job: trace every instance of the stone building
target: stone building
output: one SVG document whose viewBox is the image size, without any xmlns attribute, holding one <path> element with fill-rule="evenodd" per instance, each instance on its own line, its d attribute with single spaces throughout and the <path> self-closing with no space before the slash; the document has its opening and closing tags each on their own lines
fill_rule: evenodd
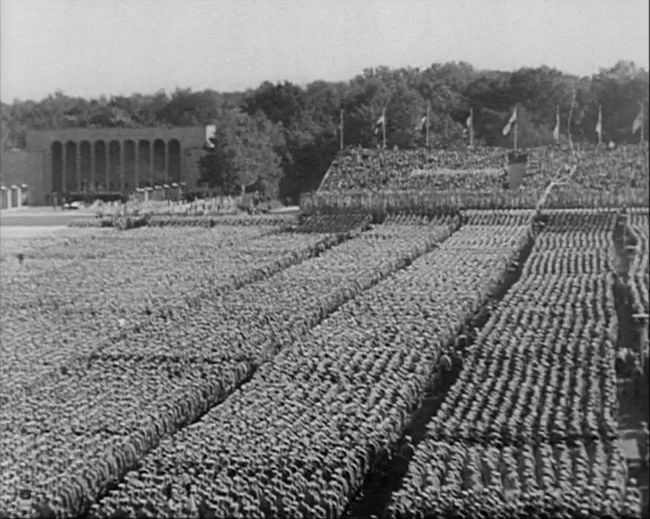
<svg viewBox="0 0 650 519">
<path fill-rule="evenodd" d="M 26 135 L 26 149 L 3 151 L 0 169 L 0 182 L 4 185 L 27 185 L 30 205 L 40 205 L 48 203 L 53 192 L 64 193 L 74 196 L 98 194 L 127 194 L 139 188 L 183 182 L 189 190 L 196 187 L 199 178 L 198 163 L 210 127 L 197 126 L 193 127 L 109 128 L 73 128 L 54 130 L 27 130 Z"/>
</svg>

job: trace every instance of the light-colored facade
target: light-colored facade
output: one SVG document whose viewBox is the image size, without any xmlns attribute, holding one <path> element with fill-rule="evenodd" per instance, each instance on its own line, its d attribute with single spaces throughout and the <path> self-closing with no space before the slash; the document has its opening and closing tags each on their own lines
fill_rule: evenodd
<svg viewBox="0 0 650 519">
<path fill-rule="evenodd" d="M 4 184 L 27 184 L 29 188 L 29 202 L 38 205 L 47 203 L 51 193 L 67 194 L 118 193 L 127 194 L 139 188 L 182 182 L 191 189 L 197 185 L 199 177 L 198 161 L 206 141 L 206 126 L 190 127 L 108 128 L 74 128 L 54 130 L 27 130 L 26 135 L 26 147 L 24 151 L 3 153 L 2 170 L 2 180 Z"/>
</svg>

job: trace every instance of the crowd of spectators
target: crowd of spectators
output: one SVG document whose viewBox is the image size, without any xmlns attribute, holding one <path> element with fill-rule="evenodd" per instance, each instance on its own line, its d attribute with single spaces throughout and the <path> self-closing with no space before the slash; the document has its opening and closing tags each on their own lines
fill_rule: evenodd
<svg viewBox="0 0 650 519">
<path fill-rule="evenodd" d="M 403 193 L 423 199 L 422 203 L 431 206 L 445 206 L 483 208 L 513 208 L 534 207 L 546 186 L 560 171 L 563 182 L 554 189 L 548 200 L 548 207 L 593 207 L 631 205 L 647 205 L 649 188 L 647 154 L 647 146 L 621 146 L 614 149 L 594 148 L 569 150 L 553 147 L 521 150 L 527 157 L 523 182 L 518 186 L 510 185 L 513 179 L 508 172 L 508 150 L 495 148 L 477 148 L 460 151 L 393 150 L 349 148 L 339 153 L 331 165 L 316 195 L 323 205 L 346 206 L 345 199 L 354 196 L 381 205 Z"/>
</svg>

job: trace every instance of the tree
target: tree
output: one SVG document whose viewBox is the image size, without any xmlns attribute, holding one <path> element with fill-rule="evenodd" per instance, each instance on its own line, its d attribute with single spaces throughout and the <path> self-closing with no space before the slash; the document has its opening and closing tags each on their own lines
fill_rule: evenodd
<svg viewBox="0 0 650 519">
<path fill-rule="evenodd" d="M 202 182 L 206 182 L 211 187 L 221 187 L 223 193 L 233 195 L 242 194 L 251 189 L 259 190 L 270 196 L 276 196 L 282 172 L 280 167 L 280 159 L 274 150 L 281 136 L 277 129 L 263 114 L 259 113 L 252 117 L 237 108 L 223 106 L 217 119 L 215 136 L 212 140 L 214 147 L 206 150 L 206 154 L 199 161 Z"/>
</svg>

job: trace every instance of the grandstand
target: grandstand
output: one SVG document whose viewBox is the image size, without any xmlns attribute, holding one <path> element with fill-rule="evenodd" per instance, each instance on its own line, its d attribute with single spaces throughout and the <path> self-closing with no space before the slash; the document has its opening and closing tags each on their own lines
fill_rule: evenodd
<svg viewBox="0 0 650 519">
<path fill-rule="evenodd" d="M 552 192 L 547 201 L 548 207 L 617 207 L 624 205 L 644 207 L 648 205 L 647 143 L 643 146 L 622 146 L 612 150 L 594 147 L 577 150 L 571 150 L 554 147 L 522 150 L 528 157 L 523 181 L 517 189 L 509 186 L 507 170 L 507 150 L 491 148 L 466 149 L 461 151 L 439 150 L 394 150 L 347 148 L 338 154 L 325 175 L 317 192 L 304 196 L 302 205 L 305 210 L 377 209 L 406 210 L 433 208 L 456 210 L 467 208 L 535 208 L 542 191 L 561 170 L 575 167 L 575 171 L 568 180 Z"/>
</svg>

